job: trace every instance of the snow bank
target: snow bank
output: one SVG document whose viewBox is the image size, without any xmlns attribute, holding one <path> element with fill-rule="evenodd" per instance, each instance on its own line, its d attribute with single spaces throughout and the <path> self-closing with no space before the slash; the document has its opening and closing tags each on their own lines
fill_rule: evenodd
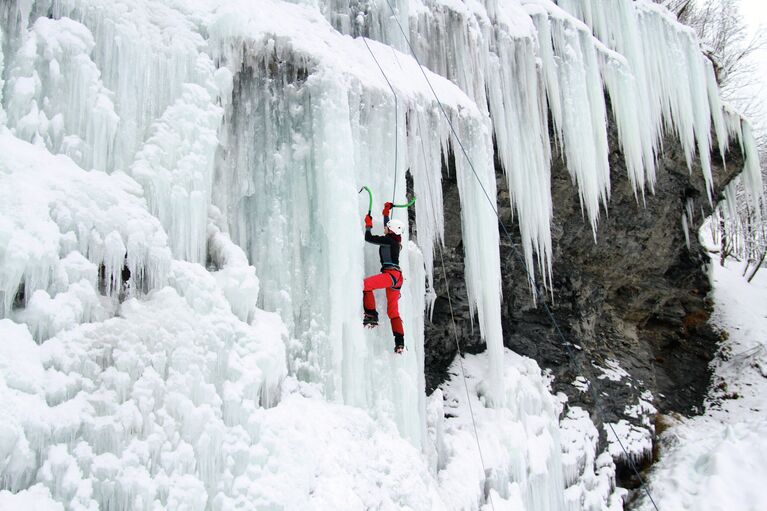
<svg viewBox="0 0 767 511">
<path fill-rule="evenodd" d="M 574 509 L 585 510 L 622 509 L 622 490 L 615 491 L 615 467 L 609 455 L 596 456 L 598 433 L 587 414 L 582 409 L 572 408 L 560 423 L 559 419 L 565 399 L 563 395 L 555 396 L 550 393 L 548 380 L 534 361 L 504 349 L 505 376 L 504 383 L 504 401 L 500 407 L 488 408 L 484 395 L 486 384 L 481 381 L 486 355 L 466 356 L 463 361 L 466 389 L 458 359 L 448 370 L 453 377 L 432 396 L 429 432 L 436 449 L 439 472 L 440 492 L 445 497 L 450 509 Z"/>
<path fill-rule="evenodd" d="M 650 490 L 660 509 L 697 509 L 704 511 L 725 509 L 758 510 L 764 507 L 764 482 L 767 477 L 764 460 L 767 455 L 767 424 L 764 419 L 764 405 L 767 394 L 767 321 L 763 307 L 767 300 L 767 276 L 762 270 L 749 285 L 741 275 L 740 265 L 730 259 L 724 268 L 712 259 L 711 268 L 713 284 L 714 313 L 712 321 L 729 334 L 720 354 L 714 362 L 715 376 L 704 415 L 690 419 L 674 420 L 672 426 L 661 435 L 661 459 L 653 468 L 649 478 Z M 652 509 L 650 502 L 645 499 L 638 508 L 644 510 Z"/>
</svg>

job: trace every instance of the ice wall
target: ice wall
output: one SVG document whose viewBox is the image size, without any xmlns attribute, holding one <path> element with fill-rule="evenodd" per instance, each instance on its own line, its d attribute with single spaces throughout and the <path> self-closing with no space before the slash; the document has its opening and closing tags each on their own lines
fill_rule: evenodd
<svg viewBox="0 0 767 511">
<path fill-rule="evenodd" d="M 40 307 L 49 311 L 36 317 L 38 321 L 54 322 L 65 321 L 61 326 L 71 326 L 87 320 L 101 308 L 97 295 L 101 292 L 114 299 L 152 290 L 165 284 L 170 260 L 166 235 L 156 219 L 144 209 L 140 186 L 122 174 L 86 173 L 65 156 L 50 154 L 12 136 L 6 127 L 1 127 L 0 146 L 6 155 L 14 156 L 0 161 L 0 194 L 3 204 L 3 214 L 0 226 L 0 313 L 7 318 L 15 307 Z M 58 320 L 51 315 L 63 313 L 66 304 L 46 305 L 53 295 L 62 300 L 67 293 L 83 294 L 82 282 L 86 283 L 91 304 L 82 310 L 72 311 L 72 318 Z M 50 332 L 52 327 L 39 325 L 32 330 Z"/>
<path fill-rule="evenodd" d="M 380 362 L 382 349 L 390 352 L 392 343 L 387 323 L 376 335 L 365 334 L 359 325 L 361 282 L 365 275 L 379 272 L 376 251 L 371 247 L 366 262 L 360 249 L 363 231 L 359 226 L 367 204 L 356 195 L 363 183 L 377 192 L 375 210 L 386 200 L 406 202 L 405 172 L 408 168 L 419 196 L 418 243 L 428 256 L 426 270 L 431 280 L 433 243 L 441 237 L 441 159 L 450 147 L 449 129 L 425 80 L 407 79 L 420 73 L 413 59 L 375 42 L 354 41 L 333 31 L 318 13 L 299 6 L 281 10 L 282 17 L 242 16 L 249 11 L 239 3 L 218 13 L 210 34 L 233 78 L 231 103 L 227 105 L 228 132 L 214 196 L 230 226 L 233 238 L 248 251 L 251 259 L 262 272 L 263 307 L 280 311 L 296 339 L 291 358 L 294 372 L 308 381 L 321 381 L 329 397 L 371 408 L 377 407 L 376 389 L 383 385 L 375 368 Z M 467 256 L 468 280 L 488 345 L 500 349 L 500 289 L 482 282 L 500 282 L 498 250 L 486 248 L 499 245 L 493 210 L 464 159 L 455 159 L 465 206 L 462 227 L 472 251 Z M 495 195 L 490 132 L 487 121 L 469 98 L 440 76 L 429 74 L 451 119 L 462 134 L 486 190 Z M 408 345 L 420 350 L 423 333 L 408 326 L 422 324 L 422 307 L 412 308 L 406 298 L 402 304 Z M 419 285 L 423 270 L 402 262 L 406 278 Z M 398 99 L 396 115 L 394 97 L 375 60 L 383 67 Z M 503 368 L 496 362 L 490 376 L 499 383 Z M 417 381 L 416 365 L 409 365 L 409 381 Z M 385 393 L 399 402 L 395 384 Z M 423 418 L 423 410 L 412 408 L 408 414 Z M 314 27 L 307 26 L 306 19 L 314 19 Z M 437 136 L 415 138 L 426 132 Z M 395 178 L 399 184 L 392 199 Z"/>
</svg>

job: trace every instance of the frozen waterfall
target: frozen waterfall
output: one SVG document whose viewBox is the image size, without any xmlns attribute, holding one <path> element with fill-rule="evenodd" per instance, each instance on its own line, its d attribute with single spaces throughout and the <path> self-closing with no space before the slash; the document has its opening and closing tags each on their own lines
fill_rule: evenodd
<svg viewBox="0 0 767 511">
<path fill-rule="evenodd" d="M 0 507 L 50 509 L 487 509 L 492 505 L 535 510 L 621 509 L 610 455 L 597 456 L 597 432 L 583 410 L 565 408 L 536 363 L 504 349 L 501 327 L 501 276 L 496 202 L 496 158 L 508 185 L 531 284 L 551 282 L 551 144 L 565 157 L 587 221 L 595 231 L 610 194 L 607 124 L 612 114 L 637 198 L 653 188 L 661 137 L 668 130 L 681 139 L 691 168 L 698 157 L 710 188 L 712 128 L 721 154 L 736 138 L 746 154 L 745 181 L 757 201 L 761 184 L 751 128 L 720 101 L 710 64 L 701 55 L 693 35 L 648 1 L 617 0 L 609 11 L 590 0 L 386 0 L 374 2 L 359 0 L 25 0 L 0 4 L 0 365 Z M 466 358 L 467 382 L 454 378 L 428 399 L 424 388 L 424 323 L 434 292 L 435 252 L 447 228 L 461 228 L 469 302 L 488 352 Z M 402 264 L 405 280 L 401 302 L 408 352 L 396 357 L 387 321 L 371 332 L 360 325 L 362 278 L 379 270 L 375 249 L 363 242 L 361 185 L 372 188 L 377 231 L 383 202 L 418 198 L 403 241 Z M 461 225 L 445 226 L 441 179 L 454 167 L 459 188 Z M 478 439 L 466 410 L 476 410 Z M 486 455 L 480 464 L 477 441 Z"/>
</svg>

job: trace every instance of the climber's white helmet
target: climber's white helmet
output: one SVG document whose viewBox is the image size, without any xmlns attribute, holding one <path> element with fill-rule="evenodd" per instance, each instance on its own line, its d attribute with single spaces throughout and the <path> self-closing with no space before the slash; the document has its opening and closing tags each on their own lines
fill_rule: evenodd
<svg viewBox="0 0 767 511">
<path fill-rule="evenodd" d="M 392 219 L 387 223 L 386 227 L 391 231 L 400 237 L 404 233 L 405 227 L 404 223 L 401 221 L 396 219 Z"/>
</svg>

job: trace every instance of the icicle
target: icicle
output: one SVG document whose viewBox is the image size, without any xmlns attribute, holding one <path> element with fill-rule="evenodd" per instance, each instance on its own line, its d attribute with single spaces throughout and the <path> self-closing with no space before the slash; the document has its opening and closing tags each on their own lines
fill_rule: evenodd
<svg viewBox="0 0 767 511">
<path fill-rule="evenodd" d="M 488 372 L 489 384 L 486 388 L 486 401 L 491 406 L 501 406 L 502 400 L 500 394 L 503 388 L 503 341 L 501 327 L 501 281 L 500 268 L 499 241 L 496 214 L 487 197 L 496 197 L 495 173 L 492 154 L 486 137 L 488 126 L 477 123 L 472 126 L 460 127 L 459 135 L 465 147 L 469 149 L 469 156 L 473 164 L 471 169 L 466 158 L 461 154 L 456 155 L 456 169 L 461 200 L 462 229 L 465 259 L 465 277 L 471 314 L 478 313 L 481 333 L 487 345 L 489 367 Z"/>
<path fill-rule="evenodd" d="M 578 188 L 582 207 L 591 224 L 595 238 L 600 204 L 606 206 L 610 191 L 606 117 L 602 80 L 599 70 L 596 47 L 586 27 L 577 25 L 555 11 L 550 14 L 535 4 L 530 4 L 529 11 L 539 32 L 552 35 L 547 39 L 539 39 L 544 68 L 543 72 L 549 103 L 560 103 L 551 109 L 553 120 L 563 141 L 563 150 L 571 177 Z"/>
<path fill-rule="evenodd" d="M 625 56 L 637 80 L 637 91 L 643 150 L 646 168 L 650 161 L 650 154 L 656 155 L 665 128 L 673 129 L 683 146 L 688 166 L 692 167 L 694 156 L 698 153 L 709 199 L 712 202 L 713 182 L 710 157 L 712 121 L 722 157 L 729 143 L 720 100 L 711 65 L 703 55 L 693 30 L 677 22 L 665 8 L 644 0 L 617 0 L 607 9 L 597 0 L 557 0 L 558 5 L 587 23 L 605 44 Z M 646 138 L 651 131 L 651 139 Z"/>
<path fill-rule="evenodd" d="M 500 39 L 498 43 L 499 58 L 489 75 L 501 78 L 489 90 L 489 99 L 499 158 L 505 171 L 512 205 L 517 213 L 523 248 L 531 289 L 534 289 L 534 254 L 538 255 L 538 268 L 544 284 L 551 280 L 551 240 L 550 227 L 552 215 L 549 141 L 544 99 L 538 92 L 539 86 L 532 38 L 520 38 L 512 40 Z"/>
<path fill-rule="evenodd" d="M 410 172 L 413 177 L 415 195 L 418 199 L 415 205 L 417 222 L 417 239 L 422 251 L 426 270 L 427 311 L 431 311 L 436 297 L 434 290 L 434 268 L 435 242 L 442 244 L 444 239 L 444 210 L 442 192 L 442 144 L 433 144 L 431 139 L 435 133 L 444 132 L 437 136 L 443 142 L 447 137 L 444 123 L 440 122 L 440 112 L 434 109 L 427 112 L 418 107 L 408 114 L 408 160 L 410 164 Z"/>
<path fill-rule="evenodd" d="M 758 147 L 752 131 L 751 124 L 744 120 L 742 122 L 742 136 L 741 138 L 745 156 L 744 169 L 742 176 L 743 183 L 746 191 L 751 201 L 751 207 L 755 215 L 759 218 L 764 192 L 761 170 L 761 164 L 759 158 Z"/>
</svg>

